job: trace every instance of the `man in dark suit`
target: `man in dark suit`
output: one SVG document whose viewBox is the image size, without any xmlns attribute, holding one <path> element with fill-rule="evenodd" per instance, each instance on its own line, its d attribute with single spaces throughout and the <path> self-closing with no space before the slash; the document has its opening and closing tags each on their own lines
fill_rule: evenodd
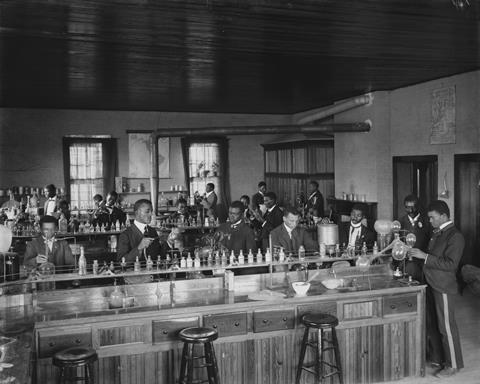
<svg viewBox="0 0 480 384">
<path fill-rule="evenodd" d="M 273 248 L 278 248 L 282 247 L 287 254 L 291 252 L 296 253 L 302 244 L 307 252 L 318 251 L 319 246 L 317 242 L 313 240 L 312 236 L 303 228 L 298 227 L 299 217 L 299 213 L 293 208 L 285 208 L 283 215 L 283 224 L 279 226 L 271 231 L 272 242 Z"/>
<path fill-rule="evenodd" d="M 150 255 L 154 261 L 157 258 L 165 259 L 167 251 L 173 247 L 169 241 L 165 242 L 160 241 L 157 231 L 148 225 L 151 221 L 152 215 L 152 204 L 150 200 L 145 199 L 141 199 L 134 203 L 134 210 L 135 218 L 134 223 L 119 235 L 117 250 L 117 261 L 121 261 L 124 256 L 127 263 L 135 262 L 137 255 L 142 261 L 142 254 Z"/>
<path fill-rule="evenodd" d="M 73 268 L 75 264 L 75 260 L 67 241 L 63 240 L 58 240 L 55 238 L 55 234 L 57 227 L 57 220 L 55 217 L 47 215 L 40 220 L 41 236 L 37 237 L 27 244 L 26 251 L 24 257 L 24 264 L 28 266 L 35 267 L 48 261 L 52 263 L 57 267 L 69 267 Z"/>
<path fill-rule="evenodd" d="M 44 187 L 44 194 L 47 200 L 45 201 L 44 208 L 44 215 L 55 216 L 58 220 L 59 216 L 58 211 L 59 199 L 57 196 L 56 192 L 56 188 L 53 184 L 49 184 Z"/>
<path fill-rule="evenodd" d="M 413 233 L 416 237 L 416 241 L 414 247 L 426 252 L 428 247 L 429 240 L 431 236 L 431 227 L 428 220 L 428 217 L 419 211 L 419 202 L 418 197 L 412 194 L 405 197 L 404 204 L 406 215 L 405 215 L 399 219 L 402 229 L 409 233 Z M 412 276 L 416 281 L 423 281 L 423 262 L 418 259 L 414 259 L 406 262 L 406 273 Z"/>
<path fill-rule="evenodd" d="M 106 224 L 114 227 L 118 219 L 120 224 L 125 224 L 126 219 L 126 215 L 120 207 L 118 203 L 118 194 L 114 191 L 110 191 L 107 196 L 105 208 L 107 212 L 108 216 L 108 221 Z"/>
<path fill-rule="evenodd" d="M 323 196 L 318 189 L 319 185 L 317 181 L 312 180 L 309 184 L 309 196 L 305 205 L 306 212 L 310 216 L 323 217 L 324 213 L 324 201 Z"/>
<path fill-rule="evenodd" d="M 434 302 L 435 312 L 429 315 L 435 316 L 441 338 L 441 345 L 437 346 L 436 356 L 430 356 L 433 363 L 442 363 L 442 360 L 432 360 L 435 358 L 439 359 L 443 357 L 444 361 L 443 369 L 436 373 L 436 377 L 445 378 L 454 375 L 459 369 L 463 368 L 463 361 L 459 335 L 455 317 L 455 304 L 459 290 L 456 273 L 464 250 L 465 241 L 463 236 L 450 219 L 449 207 L 444 201 L 436 200 L 431 203 L 428 208 L 428 216 L 433 229 L 433 234 L 426 253 L 417 248 L 412 248 L 409 252 L 409 256 L 422 260 L 424 264 L 423 271 Z M 429 332 L 434 331 L 429 328 Z"/>
<path fill-rule="evenodd" d="M 244 208 L 243 204 L 239 201 L 233 201 L 229 207 L 229 222 L 220 225 L 216 232 L 220 233 L 223 235 L 221 242 L 230 252 L 232 249 L 237 256 L 241 249 L 246 258 L 249 251 L 256 252 L 256 244 L 253 230 L 245 223 L 243 218 Z"/>
<path fill-rule="evenodd" d="M 269 244 L 269 236 L 271 231 L 283 223 L 283 213 L 277 204 L 277 195 L 273 192 L 267 192 L 264 196 L 264 203 L 267 209 L 267 210 L 263 216 L 259 210 L 254 211 L 255 219 L 255 227 L 259 232 L 259 239 L 261 244 L 257 244 L 263 249 L 268 248 Z"/>
<path fill-rule="evenodd" d="M 252 197 L 251 201 L 252 205 L 252 209 L 256 210 L 257 208 L 258 210 L 260 205 L 264 204 L 264 196 L 267 190 L 266 184 L 263 180 L 258 183 L 258 190 Z"/>
<path fill-rule="evenodd" d="M 349 223 L 348 227 L 344 228 L 339 234 L 342 242 L 347 244 L 348 247 L 353 248 L 357 251 L 359 251 L 363 245 L 365 241 L 367 248 L 372 248 L 374 243 L 376 239 L 375 232 L 368 228 L 363 222 L 365 218 L 363 206 L 359 204 L 355 204 L 352 208 L 351 213 L 351 219 Z"/>
</svg>

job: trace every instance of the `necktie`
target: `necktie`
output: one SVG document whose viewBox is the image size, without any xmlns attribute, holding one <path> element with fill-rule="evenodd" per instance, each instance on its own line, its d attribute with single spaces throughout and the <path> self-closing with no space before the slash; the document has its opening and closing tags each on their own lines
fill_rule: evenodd
<svg viewBox="0 0 480 384">
<path fill-rule="evenodd" d="M 149 227 L 147 224 L 144 229 L 144 237 L 149 237 L 149 231 L 150 233 Z"/>
</svg>

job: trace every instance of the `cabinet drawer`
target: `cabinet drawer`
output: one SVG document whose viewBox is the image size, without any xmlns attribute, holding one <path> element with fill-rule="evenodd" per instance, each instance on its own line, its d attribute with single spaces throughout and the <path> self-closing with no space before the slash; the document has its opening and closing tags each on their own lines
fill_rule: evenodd
<svg viewBox="0 0 480 384">
<path fill-rule="evenodd" d="M 295 326 L 295 312 L 292 308 L 291 310 L 260 311 L 254 312 L 253 317 L 253 322 L 254 332 L 266 332 L 287 329 L 293 329 Z"/>
<path fill-rule="evenodd" d="M 314 314 L 329 314 L 337 317 L 337 302 L 331 302 L 326 302 L 311 304 L 300 305 L 296 308 L 298 308 L 298 314 L 299 318 L 305 314 L 309 313 Z"/>
<path fill-rule="evenodd" d="M 383 309 L 383 314 L 386 315 L 399 314 L 397 313 L 417 312 L 417 297 L 415 293 L 410 295 L 406 295 L 386 297 L 384 298 Z"/>
<path fill-rule="evenodd" d="M 180 330 L 189 327 L 197 327 L 199 324 L 199 316 L 195 317 L 176 319 L 169 320 L 155 321 L 152 322 L 152 339 L 154 344 L 155 344 L 167 341 L 179 340 L 177 337 Z"/>
<path fill-rule="evenodd" d="M 221 314 L 207 315 L 203 317 L 203 323 L 205 327 L 210 327 L 215 329 L 218 331 L 219 337 L 224 337 L 229 336 L 247 334 L 247 316 L 246 312 L 239 312 L 237 313 Z"/>
<path fill-rule="evenodd" d="M 38 338 L 38 350 L 39 358 L 45 358 L 52 357 L 55 353 L 68 348 L 76 346 L 88 347 L 92 347 L 92 342 L 91 331 L 90 330 L 83 332 L 83 331 L 72 333 L 60 335 L 54 335 L 40 334 Z"/>
</svg>

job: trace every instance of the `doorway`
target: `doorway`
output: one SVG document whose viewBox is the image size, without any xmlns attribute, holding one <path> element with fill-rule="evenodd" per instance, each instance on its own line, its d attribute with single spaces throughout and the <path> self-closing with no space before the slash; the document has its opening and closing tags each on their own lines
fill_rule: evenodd
<svg viewBox="0 0 480 384">
<path fill-rule="evenodd" d="M 480 242 L 478 235 L 480 219 L 480 154 L 467 154 L 463 155 L 454 155 L 454 170 L 455 168 L 454 181 L 455 185 L 454 192 L 455 223 L 465 238 L 465 247 L 462 264 L 468 263 L 480 266 L 480 260 L 478 253 Z"/>
<path fill-rule="evenodd" d="M 419 197 L 421 211 L 425 209 L 431 201 L 437 199 L 438 193 L 438 159 L 436 155 L 430 156 L 405 156 L 393 157 L 393 210 L 394 218 L 397 219 L 404 215 L 404 198 L 410 194 L 414 194 Z"/>
</svg>

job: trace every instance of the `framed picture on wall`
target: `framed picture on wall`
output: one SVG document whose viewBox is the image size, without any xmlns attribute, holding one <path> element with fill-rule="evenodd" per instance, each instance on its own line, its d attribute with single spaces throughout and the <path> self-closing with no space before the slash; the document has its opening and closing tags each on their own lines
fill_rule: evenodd
<svg viewBox="0 0 480 384">
<path fill-rule="evenodd" d="M 151 132 L 145 131 L 127 131 L 128 137 L 129 172 L 129 178 L 149 178 L 151 174 Z M 170 165 L 169 161 L 170 155 L 170 138 L 158 138 L 157 144 L 158 148 L 158 172 L 159 178 L 170 178 Z"/>
</svg>

